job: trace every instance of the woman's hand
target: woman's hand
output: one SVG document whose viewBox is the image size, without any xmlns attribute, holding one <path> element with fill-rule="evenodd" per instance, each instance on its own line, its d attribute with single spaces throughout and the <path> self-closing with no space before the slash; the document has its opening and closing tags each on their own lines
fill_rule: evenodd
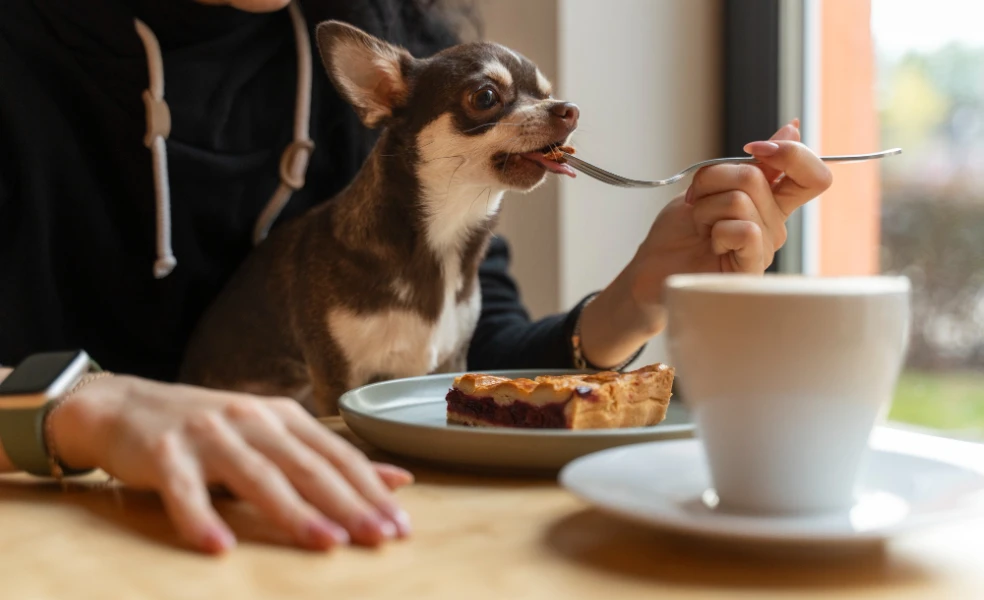
<svg viewBox="0 0 984 600">
<path fill-rule="evenodd" d="M 412 476 L 401 468 L 373 463 L 343 439 L 323 428 L 293 400 L 260 398 L 187 386 L 166 384 L 130 377 L 99 378 L 82 387 L 51 414 L 49 425 L 56 454 L 66 465 L 79 468 L 99 467 L 129 486 L 157 491 L 181 536 L 197 548 L 216 553 L 234 546 L 235 537 L 213 508 L 207 485 L 218 484 L 255 506 L 278 526 L 289 532 L 298 545 L 313 549 L 323 549 L 350 541 L 371 545 L 409 533 L 409 519 L 396 502 L 390 490 L 412 482 Z"/>
<path fill-rule="evenodd" d="M 772 263 L 775 253 L 786 241 L 786 220 L 793 211 L 825 191 L 832 183 L 832 174 L 817 155 L 799 142 L 798 120 L 780 129 L 768 142 L 752 142 L 744 149 L 757 158 L 762 165 L 724 164 L 705 167 L 696 173 L 688 190 L 670 202 L 658 216 L 632 260 L 611 285 L 583 310 L 581 325 L 582 349 L 588 361 L 601 366 L 618 364 L 665 326 L 665 313 L 662 307 L 663 283 L 669 275 L 683 273 L 720 272 L 762 273 Z"/>
</svg>

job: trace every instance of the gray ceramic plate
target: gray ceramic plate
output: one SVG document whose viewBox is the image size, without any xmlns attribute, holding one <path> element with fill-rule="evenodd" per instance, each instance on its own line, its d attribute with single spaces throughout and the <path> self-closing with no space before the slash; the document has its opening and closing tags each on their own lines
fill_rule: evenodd
<svg viewBox="0 0 984 600">
<path fill-rule="evenodd" d="M 340 400 L 341 415 L 351 430 L 366 441 L 385 451 L 410 458 L 467 468 L 540 471 L 559 469 L 575 458 L 608 448 L 634 443 L 694 437 L 694 427 L 684 407 L 677 401 L 671 402 L 665 421 L 652 427 L 579 431 L 465 427 L 446 424 L 445 396 L 453 381 L 455 374 L 441 374 L 376 383 L 347 392 Z M 507 377 L 533 377 L 538 375 L 576 373 L 576 371 L 539 371 L 523 370 L 494 372 Z"/>
</svg>

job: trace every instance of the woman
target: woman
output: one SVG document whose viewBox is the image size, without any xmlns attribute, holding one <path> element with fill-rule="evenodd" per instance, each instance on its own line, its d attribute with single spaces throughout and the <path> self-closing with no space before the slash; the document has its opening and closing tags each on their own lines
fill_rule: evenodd
<svg viewBox="0 0 984 600">
<path fill-rule="evenodd" d="M 212 508 L 206 486 L 219 483 L 258 507 L 305 547 L 322 548 L 349 542 L 375 544 L 409 534 L 409 520 L 391 491 L 412 481 L 409 472 L 373 463 L 291 403 L 171 384 L 192 325 L 251 247 L 253 230 L 287 220 L 339 190 L 354 174 L 373 141 L 317 68 L 313 75 L 308 122 L 302 94 L 295 95 L 305 30 L 328 18 L 347 21 L 423 55 L 455 43 L 445 10 L 420 0 L 360 2 L 305 0 L 286 11 L 289 0 L 5 0 L 0 5 L 0 317 L 0 364 L 15 364 L 33 353 L 82 346 L 116 377 L 91 377 L 56 403 L 44 419 L 48 452 L 57 463 L 73 469 L 101 468 L 129 485 L 158 491 L 175 526 L 191 545 L 216 553 L 234 545 L 233 534 Z M 509 253 L 503 241 L 495 241 L 481 269 L 483 312 L 469 355 L 470 368 L 594 366 L 617 369 L 662 328 L 661 285 L 670 273 L 704 271 L 763 272 L 784 240 L 786 216 L 830 186 L 831 175 L 821 161 L 801 144 L 795 121 L 768 140 L 747 145 L 764 167 L 724 165 L 701 170 L 686 193 L 662 210 L 635 256 L 610 285 L 566 313 L 531 323 L 508 273 Z M 300 127 L 307 129 L 316 147 L 306 171 L 288 154 L 286 174 L 278 176 L 279 161 Z M 171 112 L 163 116 L 153 101 L 164 94 Z M 16 470 L 9 457 L 0 451 L 0 471 Z M 282 213 L 265 209 L 287 199 Z"/>
</svg>

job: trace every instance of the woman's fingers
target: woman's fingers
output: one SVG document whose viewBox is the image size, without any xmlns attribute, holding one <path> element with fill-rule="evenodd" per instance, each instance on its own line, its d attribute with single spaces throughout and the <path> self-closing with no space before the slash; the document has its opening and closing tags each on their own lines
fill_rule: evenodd
<svg viewBox="0 0 984 600">
<path fill-rule="evenodd" d="M 780 128 L 770 139 L 770 141 L 785 140 L 797 142 L 801 140 L 801 136 L 799 128 L 800 122 L 798 118 L 788 124 Z M 764 173 L 766 179 L 770 184 L 776 181 L 783 172 L 766 164 L 760 164 L 756 166 Z"/>
<path fill-rule="evenodd" d="M 704 208 L 705 213 L 712 212 L 719 215 L 718 219 L 750 220 L 757 222 L 763 227 L 766 239 L 770 241 L 774 247 L 781 247 L 785 242 L 787 234 L 785 223 L 787 215 L 783 214 L 773 196 L 773 190 L 763 171 L 756 166 L 725 164 L 705 168 L 696 174 L 693 181 L 691 203 L 697 211 L 703 203 L 717 206 L 715 212 Z M 708 223 L 705 218 L 704 227 L 711 227 L 714 221 Z M 702 233 L 707 236 L 706 228 Z"/>
<path fill-rule="evenodd" d="M 750 221 L 730 220 L 723 220 L 715 223 L 712 228 L 711 237 L 711 243 L 714 253 L 728 262 L 722 264 L 722 271 L 760 274 L 764 272 L 767 263 L 763 250 L 762 230 L 758 224 Z M 767 261 L 771 263 L 771 256 Z"/>
<path fill-rule="evenodd" d="M 376 473 L 387 487 L 391 490 L 394 490 L 414 483 L 414 477 L 412 473 L 399 467 L 385 463 L 372 462 L 372 466 Z"/>
<path fill-rule="evenodd" d="M 742 220 L 760 222 L 760 217 L 754 203 L 746 193 L 736 190 L 731 190 L 704 197 L 694 204 L 693 213 L 694 222 L 701 237 L 709 237 L 713 226 L 716 222 L 724 220 Z"/>
<path fill-rule="evenodd" d="M 388 539 L 393 539 L 399 534 L 395 524 L 388 518 L 380 513 L 368 502 L 337 472 L 333 466 L 307 446 L 292 438 L 287 437 L 280 442 L 250 440 L 279 467 L 301 495 L 324 514 L 347 530 L 355 542 L 367 545 L 377 545 Z"/>
<path fill-rule="evenodd" d="M 764 239 L 770 242 L 773 248 L 782 247 L 787 237 L 785 221 L 793 211 L 819 195 L 832 184 L 832 175 L 821 159 L 799 141 L 798 121 L 781 128 L 769 141 L 751 142 L 744 148 L 760 161 L 761 165 L 716 165 L 702 169 L 696 173 L 687 194 L 687 203 L 699 208 L 706 202 L 706 207 L 694 211 L 704 237 L 715 223 L 707 215 L 714 215 L 717 220 L 751 221 L 758 224 Z M 756 214 L 749 213 L 746 199 L 751 201 Z M 763 248 L 766 262 L 771 261 L 768 248 Z"/>
<path fill-rule="evenodd" d="M 350 484 L 326 461 L 307 446 L 288 436 L 280 440 L 273 440 L 266 436 L 251 436 L 249 441 L 278 467 L 298 492 L 323 514 L 345 529 L 355 542 L 367 545 L 377 545 L 386 540 L 394 538 L 399 534 L 395 524 L 379 512 L 352 488 Z"/>
<path fill-rule="evenodd" d="M 332 462 L 299 439 L 287 422 L 297 419 L 299 428 L 308 423 L 315 429 L 308 434 L 334 437 L 292 401 L 287 399 L 273 399 L 261 401 L 234 403 L 224 411 L 232 423 L 245 437 L 246 441 L 274 463 L 303 497 L 325 515 L 345 528 L 356 542 L 368 545 L 377 545 L 385 540 L 395 538 L 400 532 L 396 523 L 372 504 L 369 495 L 363 493 L 351 478 L 347 480 Z M 356 455 L 341 459 L 347 464 L 363 461 L 366 474 L 358 474 L 385 494 L 390 492 L 375 473 L 367 459 L 338 437 L 345 449 Z"/>
<path fill-rule="evenodd" d="M 209 480 L 222 483 L 236 496 L 254 505 L 277 525 L 290 533 L 298 544 L 315 549 L 323 549 L 348 542 L 348 536 L 343 528 L 329 520 L 301 497 L 281 470 L 268 458 L 249 445 L 231 425 L 215 413 L 203 413 L 189 422 L 188 429 L 206 469 Z"/>
<path fill-rule="evenodd" d="M 823 161 L 807 147 L 797 141 L 773 141 L 771 142 L 752 142 L 746 146 L 746 151 L 752 154 L 764 164 L 784 174 L 783 178 L 772 188 L 772 196 L 785 220 L 793 211 L 819 195 L 829 188 L 833 180 L 832 173 Z"/>
<path fill-rule="evenodd" d="M 170 434 L 161 438 L 153 449 L 153 457 L 158 473 L 158 487 L 166 513 L 174 524 L 180 536 L 195 547 L 210 553 L 219 553 L 232 548 L 235 544 L 235 537 L 214 509 L 200 467 L 178 434 Z"/>
<path fill-rule="evenodd" d="M 360 452 L 345 440 L 325 429 L 295 404 L 277 403 L 273 408 L 283 419 L 288 430 L 301 441 L 330 462 L 341 475 L 389 521 L 395 525 L 400 536 L 409 535 L 411 529 L 409 516 L 398 505 L 391 491 L 391 487 L 364 454 Z M 405 471 L 393 467 L 386 472 L 390 480 L 396 482 L 407 479 Z"/>
<path fill-rule="evenodd" d="M 199 549 L 218 553 L 235 545 L 234 536 L 212 506 L 208 485 L 217 485 L 251 505 L 280 529 L 285 530 L 299 546 L 321 549 L 353 541 L 374 545 L 409 531 L 408 520 L 395 503 L 391 489 L 410 483 L 413 476 L 400 468 L 375 464 L 346 441 L 321 426 L 293 401 L 260 398 L 185 386 L 175 386 L 119 377 L 109 383 L 99 399 L 79 394 L 59 414 L 73 407 L 90 414 L 75 418 L 76 423 L 96 422 L 105 433 L 85 441 L 91 447 L 100 437 L 110 440 L 92 460 L 126 484 L 158 490 L 180 535 Z M 84 390 L 97 391 L 96 382 Z"/>
</svg>

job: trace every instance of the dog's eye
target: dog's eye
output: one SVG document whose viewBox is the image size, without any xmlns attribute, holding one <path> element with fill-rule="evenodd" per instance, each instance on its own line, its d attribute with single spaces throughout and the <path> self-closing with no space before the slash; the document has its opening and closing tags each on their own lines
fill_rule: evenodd
<svg viewBox="0 0 984 600">
<path fill-rule="evenodd" d="M 472 95 L 471 101 L 474 108 L 480 111 L 484 111 L 489 110 L 494 107 L 499 103 L 499 98 L 496 92 L 490 88 L 483 88 Z"/>
</svg>

